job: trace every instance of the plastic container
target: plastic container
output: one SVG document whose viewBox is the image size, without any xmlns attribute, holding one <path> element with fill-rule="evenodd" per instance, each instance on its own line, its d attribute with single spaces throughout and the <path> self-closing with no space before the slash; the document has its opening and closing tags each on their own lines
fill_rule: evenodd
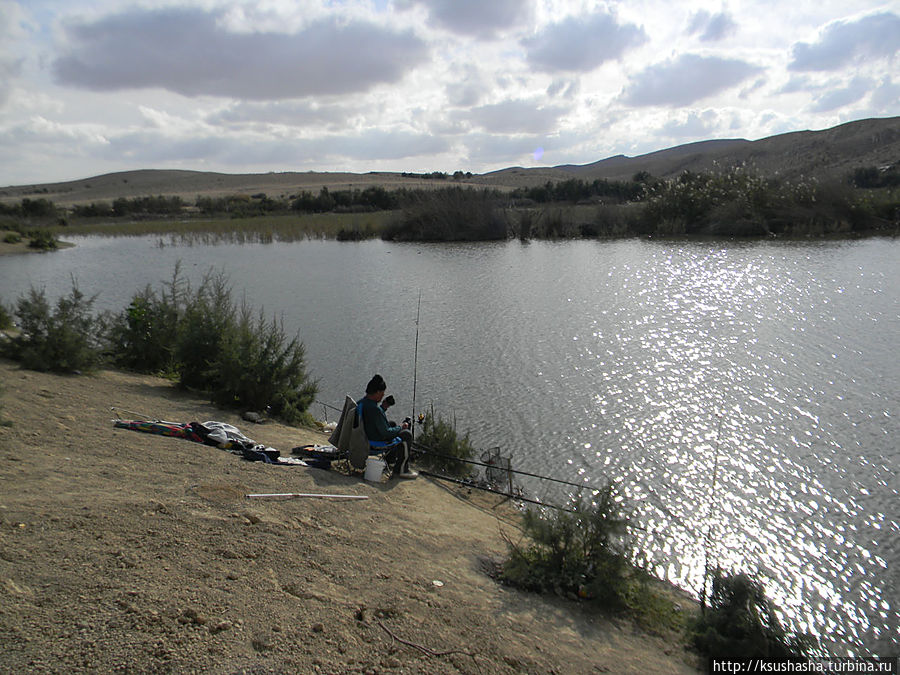
<svg viewBox="0 0 900 675">
<path fill-rule="evenodd" d="M 366 465 L 364 479 L 371 482 L 381 482 L 386 466 L 386 462 L 380 457 L 371 456 L 366 459 Z"/>
</svg>

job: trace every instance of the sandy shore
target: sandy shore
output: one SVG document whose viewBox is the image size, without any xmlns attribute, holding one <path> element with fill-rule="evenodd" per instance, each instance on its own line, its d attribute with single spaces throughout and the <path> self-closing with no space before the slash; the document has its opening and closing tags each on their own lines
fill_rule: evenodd
<svg viewBox="0 0 900 675">
<path fill-rule="evenodd" d="M 696 659 L 679 648 L 677 636 L 649 636 L 624 619 L 605 617 L 578 603 L 528 594 L 498 585 L 486 572 L 486 561 L 500 560 L 505 552 L 504 534 L 515 538 L 517 532 L 494 502 L 425 480 L 374 484 L 340 472 L 250 463 L 222 450 L 182 440 L 113 428 L 111 407 L 172 421 L 219 420 L 236 424 L 248 436 L 288 454 L 297 445 L 325 441 L 321 434 L 273 424 L 252 425 L 154 377 L 111 372 L 69 377 L 35 373 L 0 360 L 0 420 L 0 537 L 0 672 L 427 673 L 695 673 Z M 252 500 L 243 496 L 252 493 L 335 493 L 367 496 L 368 500 Z"/>
</svg>

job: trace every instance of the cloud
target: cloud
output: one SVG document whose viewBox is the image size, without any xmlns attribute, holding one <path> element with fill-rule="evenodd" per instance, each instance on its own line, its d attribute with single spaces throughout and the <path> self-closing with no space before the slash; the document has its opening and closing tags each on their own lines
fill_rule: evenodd
<svg viewBox="0 0 900 675">
<path fill-rule="evenodd" d="M 533 0 L 407 0 L 397 5 L 401 8 L 417 5 L 427 8 L 429 23 L 459 35 L 475 37 L 481 39 L 493 39 L 499 33 L 523 24 L 531 18 L 533 10 Z"/>
<path fill-rule="evenodd" d="M 810 107 L 810 112 L 825 112 L 849 105 L 858 101 L 865 97 L 874 85 L 873 81 L 867 78 L 860 77 L 856 77 L 845 87 L 837 89 L 831 89 L 826 93 L 818 97 Z"/>
<path fill-rule="evenodd" d="M 234 32 L 225 27 L 220 14 L 198 9 L 171 8 L 155 10 L 134 10 L 88 22 L 71 23 L 64 27 L 72 48 L 52 63 L 58 83 L 99 91 L 158 87 L 187 96 L 205 95 L 265 100 L 367 91 L 377 84 L 394 82 L 429 57 L 425 43 L 409 31 L 399 32 L 357 20 L 340 21 L 335 17 L 320 18 L 294 33 L 258 32 Z"/>
<path fill-rule="evenodd" d="M 573 16 L 545 28 L 532 38 L 522 39 L 521 44 L 527 50 L 526 58 L 532 67 L 542 72 L 589 72 L 607 61 L 619 59 L 629 49 L 641 45 L 648 39 L 643 29 L 633 24 L 620 24 L 614 15 L 606 12 L 597 12 L 590 15 Z"/>
<path fill-rule="evenodd" d="M 711 14 L 705 10 L 699 10 L 693 15 L 687 32 L 692 35 L 700 33 L 700 40 L 704 42 L 718 41 L 736 32 L 737 26 L 729 13 L 725 12 L 720 12 L 716 14 Z"/>
<path fill-rule="evenodd" d="M 0 1 L 0 107 L 7 102 L 12 86 L 12 82 L 21 72 L 24 58 L 12 56 L 10 46 L 19 37 L 21 32 L 19 26 L 22 16 L 18 4 Z"/>
<path fill-rule="evenodd" d="M 352 117 L 361 113 L 361 108 L 329 103 L 322 103 L 306 100 L 300 101 L 251 102 L 244 101 L 238 102 L 208 116 L 206 121 L 211 124 L 243 125 L 248 124 L 272 124 L 302 127 L 318 126 L 337 127 L 345 123 Z"/>
<path fill-rule="evenodd" d="M 528 100 L 512 100 L 499 103 L 480 106 L 464 112 L 460 111 L 453 117 L 461 121 L 468 121 L 474 126 L 490 133 L 511 134 L 542 134 L 551 132 L 557 129 L 559 119 L 567 110 L 554 106 L 544 106 Z"/>
<path fill-rule="evenodd" d="M 893 83 L 890 77 L 886 77 L 882 81 L 872 92 L 871 100 L 871 104 L 877 114 L 896 114 L 900 106 L 900 84 Z"/>
<path fill-rule="evenodd" d="M 825 28 L 817 42 L 813 43 L 799 42 L 794 45 L 792 51 L 792 60 L 788 68 L 795 71 L 825 71 L 836 70 L 856 61 L 864 59 L 893 58 L 900 49 L 900 16 L 887 12 L 866 16 L 856 21 L 836 21 Z"/>
<path fill-rule="evenodd" d="M 667 105 L 672 106 L 686 105 L 735 86 L 760 72 L 761 68 L 740 60 L 686 54 L 649 67 L 635 76 L 630 85 L 625 88 L 621 98 L 625 103 L 635 106 Z"/>
<path fill-rule="evenodd" d="M 660 131 L 663 136 L 676 139 L 709 137 L 714 135 L 719 121 L 718 114 L 712 110 L 706 110 L 702 112 L 691 111 L 684 120 L 671 120 L 664 125 Z"/>
<path fill-rule="evenodd" d="M 109 160 L 134 157 L 153 163 L 163 163 L 197 160 L 239 167 L 251 165 L 320 167 L 330 162 L 341 164 L 357 161 L 369 163 L 373 161 L 398 160 L 444 153 L 449 149 L 448 141 L 430 135 L 397 130 L 370 129 L 360 133 L 324 135 L 308 138 L 251 133 L 222 135 L 211 128 L 198 128 L 192 133 L 182 133 L 174 137 L 162 129 L 147 128 L 128 131 L 112 136 L 99 154 Z"/>
</svg>

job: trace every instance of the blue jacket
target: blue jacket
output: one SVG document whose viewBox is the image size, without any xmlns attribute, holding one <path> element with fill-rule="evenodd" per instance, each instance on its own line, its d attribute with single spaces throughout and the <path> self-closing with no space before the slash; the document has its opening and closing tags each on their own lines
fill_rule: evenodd
<svg viewBox="0 0 900 675">
<path fill-rule="evenodd" d="M 358 409 L 361 409 L 364 423 L 364 427 L 367 438 L 371 441 L 389 441 L 396 437 L 402 430 L 400 426 L 390 426 L 384 411 L 375 401 L 366 397 L 364 397 L 357 402 Z"/>
</svg>

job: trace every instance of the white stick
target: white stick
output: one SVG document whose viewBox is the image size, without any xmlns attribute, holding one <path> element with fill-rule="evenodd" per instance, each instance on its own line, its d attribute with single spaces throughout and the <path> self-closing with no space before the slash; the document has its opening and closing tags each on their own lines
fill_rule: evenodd
<svg viewBox="0 0 900 675">
<path fill-rule="evenodd" d="M 368 496 L 354 495 L 328 494 L 306 493 L 274 493 L 264 494 L 250 494 L 244 495 L 248 498 L 323 498 L 346 499 L 368 499 Z"/>
</svg>

